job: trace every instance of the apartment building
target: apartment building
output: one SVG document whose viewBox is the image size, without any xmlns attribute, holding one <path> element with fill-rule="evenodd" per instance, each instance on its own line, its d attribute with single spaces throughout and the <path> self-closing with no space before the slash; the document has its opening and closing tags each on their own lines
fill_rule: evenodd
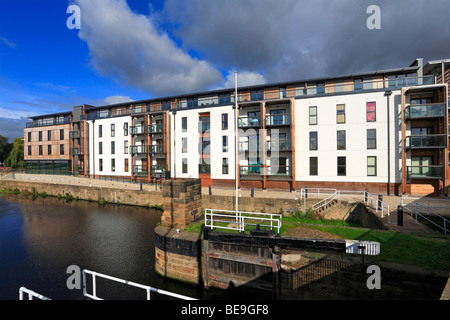
<svg viewBox="0 0 450 320">
<path fill-rule="evenodd" d="M 326 187 L 349 190 L 361 190 L 368 189 L 372 192 L 394 194 L 448 194 L 450 182 L 449 155 L 448 83 L 450 76 L 449 60 L 433 61 L 423 66 L 422 58 L 406 67 L 332 77 L 241 87 L 235 95 L 235 89 L 224 89 L 96 107 L 86 105 L 75 107 L 70 122 L 73 173 L 95 176 L 118 176 L 148 183 L 156 178 L 201 178 L 204 186 L 224 186 L 248 188 L 297 190 L 304 187 Z"/>
<path fill-rule="evenodd" d="M 37 172 L 51 174 L 68 174 L 72 172 L 72 158 L 70 154 L 70 149 L 71 143 L 69 133 L 71 126 L 71 112 L 58 113 L 46 115 L 31 117 L 31 121 L 27 123 L 24 132 L 24 158 L 26 165 L 26 169 L 30 172 Z"/>
</svg>

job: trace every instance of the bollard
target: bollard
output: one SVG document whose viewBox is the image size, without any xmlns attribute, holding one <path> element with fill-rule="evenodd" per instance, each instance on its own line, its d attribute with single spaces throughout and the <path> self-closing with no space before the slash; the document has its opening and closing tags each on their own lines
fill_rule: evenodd
<svg viewBox="0 0 450 320">
<path fill-rule="evenodd" d="M 305 192 L 305 199 L 308 198 L 308 188 L 306 187 L 304 188 Z"/>
<path fill-rule="evenodd" d="M 364 196 L 364 200 L 366 204 L 368 201 L 368 189 L 365 189 Z"/>
<path fill-rule="evenodd" d="M 251 196 L 253 199 L 254 195 L 254 188 L 252 185 L 251 190 Z"/>
<path fill-rule="evenodd" d="M 378 209 L 381 210 L 382 210 L 382 203 L 383 197 L 382 195 L 378 195 Z"/>
<path fill-rule="evenodd" d="M 399 226 L 403 226 L 403 206 L 399 205 L 401 206 L 398 206 L 397 213 L 397 225 Z"/>
<path fill-rule="evenodd" d="M 143 186 L 141 182 L 140 184 L 140 191 L 144 190 L 143 189 Z"/>
<path fill-rule="evenodd" d="M 209 195 L 212 195 L 211 185 L 209 185 Z"/>
</svg>

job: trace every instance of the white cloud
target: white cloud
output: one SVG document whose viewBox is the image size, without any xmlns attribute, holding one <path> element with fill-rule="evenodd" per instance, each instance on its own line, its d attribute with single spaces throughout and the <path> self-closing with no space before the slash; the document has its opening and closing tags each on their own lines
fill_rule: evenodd
<svg viewBox="0 0 450 320">
<path fill-rule="evenodd" d="M 257 72 L 243 71 L 237 73 L 237 83 L 238 87 L 248 86 L 253 85 L 263 84 L 267 82 L 263 75 Z M 235 71 L 230 71 L 227 76 L 224 87 L 227 88 L 234 88 L 235 86 Z"/>
<path fill-rule="evenodd" d="M 116 104 L 126 102 L 133 101 L 130 97 L 126 96 L 114 95 L 116 96 L 111 96 L 107 97 L 104 99 L 105 103 L 112 105 L 112 104 Z"/>
<path fill-rule="evenodd" d="M 89 48 L 92 66 L 102 75 L 110 76 L 121 82 L 157 95 L 162 95 L 189 92 L 207 89 L 223 81 L 221 73 L 209 63 L 191 56 L 176 46 L 175 42 L 165 33 L 159 31 L 152 18 L 132 12 L 124 0 L 76 0 L 76 4 L 80 6 L 82 23 L 79 33 L 79 37 L 86 42 Z"/>
</svg>

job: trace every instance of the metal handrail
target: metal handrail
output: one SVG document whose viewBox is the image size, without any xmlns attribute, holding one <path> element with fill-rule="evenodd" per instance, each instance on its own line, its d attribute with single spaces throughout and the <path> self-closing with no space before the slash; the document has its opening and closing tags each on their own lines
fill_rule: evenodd
<svg viewBox="0 0 450 320">
<path fill-rule="evenodd" d="M 33 300 L 33 297 L 35 297 L 41 300 L 51 300 L 51 299 L 33 291 L 28 289 L 24 287 L 21 287 L 19 290 L 19 300 L 24 300 L 24 293 L 27 293 L 28 295 L 28 300 Z"/>
<path fill-rule="evenodd" d="M 339 191 L 336 191 L 334 194 L 320 201 L 312 206 L 313 211 L 315 211 L 327 205 L 339 197 Z"/>
<path fill-rule="evenodd" d="M 409 203 L 404 206 L 403 207 L 407 209 L 407 210 L 411 212 L 411 218 L 413 218 L 413 214 L 415 214 L 415 221 L 417 224 L 418 220 L 418 216 L 419 216 L 431 223 L 437 227 L 443 230 L 446 235 L 448 230 L 447 224 L 448 222 L 450 226 L 450 220 L 449 220 L 435 212 L 431 211 L 429 206 L 427 207 L 417 202 L 414 203 Z M 419 212 L 419 207 L 426 210 L 427 215 L 434 215 L 438 217 L 443 219 L 443 226 L 440 225 L 429 219 L 424 215 L 420 213 Z M 406 207 L 411 204 L 411 208 Z M 415 206 L 415 211 L 414 209 Z"/>
<path fill-rule="evenodd" d="M 211 227 L 211 229 L 218 228 L 238 231 L 240 232 L 244 232 L 245 226 L 253 225 L 254 226 L 259 225 L 263 227 L 270 227 L 271 230 L 276 229 L 279 235 L 282 222 L 280 214 L 266 213 L 260 213 L 240 211 L 236 212 L 237 211 L 214 209 L 205 209 L 205 227 Z M 254 220 L 264 223 L 268 222 L 270 224 L 252 223 L 249 221 Z M 225 226 L 217 225 L 217 223 L 227 223 L 232 225 L 230 226 Z"/>
<path fill-rule="evenodd" d="M 83 296 L 90 298 L 94 300 L 104 300 L 97 296 L 96 287 L 96 276 L 100 277 L 120 283 L 125 284 L 146 290 L 147 296 L 147 300 L 150 300 L 150 292 L 154 292 L 165 295 L 180 299 L 187 300 L 197 300 L 197 299 L 182 295 L 167 291 L 159 289 L 133 282 L 114 277 L 103 274 L 89 270 L 83 269 L 82 273 L 83 275 Z M 86 274 L 91 274 L 92 276 L 93 290 L 92 294 L 87 293 L 86 284 Z"/>
</svg>

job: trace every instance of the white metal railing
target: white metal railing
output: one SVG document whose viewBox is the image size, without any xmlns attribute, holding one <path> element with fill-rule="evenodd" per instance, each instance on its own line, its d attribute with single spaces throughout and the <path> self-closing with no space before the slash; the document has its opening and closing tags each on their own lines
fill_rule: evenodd
<svg viewBox="0 0 450 320">
<path fill-rule="evenodd" d="M 372 195 L 368 192 L 364 190 L 364 203 L 370 205 L 375 208 L 376 212 L 380 211 L 381 213 L 381 217 L 383 218 L 386 213 L 388 217 L 388 222 L 390 225 L 390 207 L 388 204 L 377 197 Z"/>
<path fill-rule="evenodd" d="M 450 220 L 435 212 L 430 209 L 434 207 L 430 207 L 428 201 L 428 206 L 423 205 L 418 202 L 412 202 L 405 205 L 403 203 L 403 198 L 401 204 L 405 210 L 410 211 L 410 217 L 412 218 L 414 217 L 416 224 L 418 221 L 418 216 L 419 216 L 426 220 L 437 227 L 443 230 L 445 234 L 450 231 L 449 226 L 450 228 Z M 426 215 L 433 216 L 437 216 L 435 217 L 441 218 L 443 223 L 442 226 L 438 224 L 434 221 L 430 220 Z M 441 206 L 436 208 L 442 208 Z M 424 214 L 419 213 L 423 212 Z"/>
<path fill-rule="evenodd" d="M 24 287 L 21 287 L 19 290 L 19 300 L 24 300 L 24 293 L 28 294 L 28 300 L 33 300 L 33 297 L 35 297 L 41 300 L 51 300 L 51 299 L 44 296 L 35 292 Z"/>
<path fill-rule="evenodd" d="M 338 199 L 339 197 L 339 191 L 336 191 L 335 193 L 328 197 L 318 202 L 312 206 L 312 210 L 315 211 L 321 208 L 326 206 L 333 201 Z"/>
<path fill-rule="evenodd" d="M 254 226 L 267 227 L 271 230 L 276 229 L 279 235 L 282 222 L 281 218 L 281 214 L 265 213 L 261 213 L 238 211 L 214 209 L 205 209 L 205 227 L 209 227 L 213 230 L 216 228 L 232 230 L 244 232 L 245 227 L 250 225 Z"/>
<path fill-rule="evenodd" d="M 83 296 L 96 300 L 104 300 L 97 296 L 96 279 L 97 276 L 106 279 L 121 283 L 146 290 L 147 296 L 147 300 L 150 300 L 150 292 L 155 292 L 160 294 L 169 296 L 180 299 L 187 300 L 196 300 L 196 299 L 182 295 L 163 290 L 140 284 L 125 280 L 103 274 L 96 272 L 84 269 L 82 272 L 83 276 Z M 87 293 L 86 282 L 86 274 L 92 274 L 92 290 L 93 290 L 92 294 Z"/>
</svg>

